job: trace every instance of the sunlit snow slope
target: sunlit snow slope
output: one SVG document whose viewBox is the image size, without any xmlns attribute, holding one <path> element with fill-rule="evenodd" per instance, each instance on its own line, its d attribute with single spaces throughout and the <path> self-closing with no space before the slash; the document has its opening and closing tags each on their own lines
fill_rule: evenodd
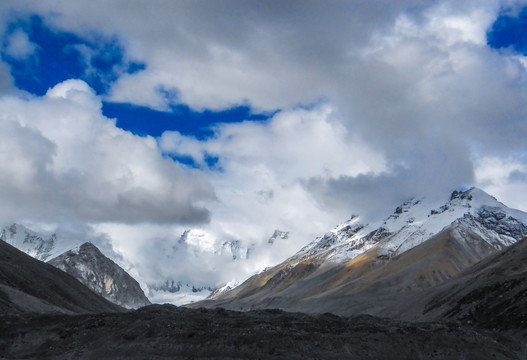
<svg viewBox="0 0 527 360">
<path fill-rule="evenodd" d="M 480 189 L 474 188 L 466 191 L 454 191 L 449 198 L 441 203 L 423 198 L 412 199 L 397 207 L 394 212 L 376 221 L 364 223 L 356 216 L 315 240 L 286 261 L 252 277 L 239 286 L 198 305 L 215 307 L 220 306 L 235 309 L 268 308 L 281 308 L 294 311 L 321 312 L 327 311 L 344 314 L 363 313 L 390 315 L 397 313 L 408 313 L 409 300 L 418 296 L 415 292 L 435 287 L 448 280 L 479 261 L 513 244 L 527 235 L 527 214 L 507 207 Z"/>
</svg>

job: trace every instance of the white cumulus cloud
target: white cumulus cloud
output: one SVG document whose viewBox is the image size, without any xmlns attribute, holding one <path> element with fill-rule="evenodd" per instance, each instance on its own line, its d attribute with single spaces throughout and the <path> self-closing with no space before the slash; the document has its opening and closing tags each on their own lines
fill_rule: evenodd
<svg viewBox="0 0 527 360">
<path fill-rule="evenodd" d="M 96 222 L 116 221 L 126 223 L 152 222 L 157 223 L 197 223 L 209 221 L 209 211 L 197 202 L 214 198 L 213 190 L 205 177 L 190 169 L 183 169 L 176 163 L 161 154 L 154 139 L 150 137 L 139 137 L 116 127 L 114 121 L 101 115 L 101 102 L 88 85 L 81 80 L 68 80 L 49 90 L 45 96 L 25 98 L 6 96 L 0 99 L 2 136 L 4 140 L 1 144 L 0 188 L 3 203 L 2 216 L 44 219 L 51 221 L 66 218 L 73 221 Z"/>
</svg>

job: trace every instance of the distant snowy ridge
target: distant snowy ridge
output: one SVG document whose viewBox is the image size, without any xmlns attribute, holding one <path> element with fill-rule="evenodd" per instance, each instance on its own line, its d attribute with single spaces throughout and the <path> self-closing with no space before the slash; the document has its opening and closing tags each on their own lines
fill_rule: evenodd
<svg viewBox="0 0 527 360">
<path fill-rule="evenodd" d="M 269 239 L 259 247 L 252 243 L 247 243 L 241 240 L 235 239 L 220 241 L 207 232 L 199 229 L 186 229 L 181 235 L 172 250 L 174 254 L 183 249 L 190 254 L 208 253 L 214 256 L 221 257 L 226 261 L 230 263 L 234 263 L 238 261 L 250 261 L 258 255 L 258 251 L 264 247 L 266 251 L 277 242 L 287 240 L 289 236 L 289 232 L 281 230 L 275 229 Z M 233 280 L 218 284 L 213 282 L 207 283 L 206 280 L 200 282 L 196 282 L 191 280 L 174 276 L 167 278 L 160 276 L 157 280 L 146 282 L 148 298 L 153 302 L 158 303 L 168 302 L 177 305 L 182 305 L 202 300 L 226 291 L 238 285 L 238 280 Z M 166 254 L 168 258 L 173 255 L 170 250 Z M 177 261 L 175 257 L 173 261 Z"/>
<path fill-rule="evenodd" d="M 237 281 L 234 280 L 229 282 L 223 286 L 216 289 L 210 294 L 208 298 L 213 298 L 229 291 L 233 289 L 240 284 L 238 281 Z"/>
<path fill-rule="evenodd" d="M 15 223 L 4 228 L 1 233 L 0 240 L 4 241 L 31 256 L 42 261 L 46 261 L 82 244 L 82 241 L 64 241 L 62 238 L 59 242 L 55 233 L 47 235 L 35 232 L 22 225 Z"/>
<path fill-rule="evenodd" d="M 156 291 L 164 291 L 174 293 L 181 291 L 185 291 L 185 287 L 186 288 L 195 293 L 200 292 L 205 290 L 212 291 L 214 290 L 209 286 L 198 286 L 194 284 L 190 283 L 183 283 L 180 281 L 170 280 L 166 280 L 159 283 L 153 283 L 149 284 L 149 288 Z"/>
<path fill-rule="evenodd" d="M 178 241 L 178 245 L 188 247 L 198 252 L 208 252 L 220 256 L 226 256 L 230 257 L 234 260 L 239 259 L 244 259 L 248 258 L 253 244 L 245 244 L 241 241 L 236 239 L 225 241 L 219 241 L 206 232 L 196 229 L 188 229 L 183 232 Z"/>
<path fill-rule="evenodd" d="M 150 283 L 147 285 L 148 289 L 147 296 L 154 303 L 169 303 L 177 305 L 182 305 L 194 302 L 207 298 L 216 289 L 212 286 L 200 285 L 190 282 L 184 282 L 172 280 L 167 280 L 157 283 Z"/>
<path fill-rule="evenodd" d="M 340 225 L 303 248 L 288 261 L 291 264 L 312 260 L 336 262 L 345 262 L 375 247 L 378 249 L 378 256 L 389 258 L 403 253 L 426 241 L 443 229 L 456 221 L 469 224 L 474 231 L 479 231 L 484 239 L 497 249 L 509 246 L 527 235 L 527 213 L 509 208 L 478 188 L 472 188 L 465 191 L 454 191 L 448 201 L 442 204 L 430 201 L 425 198 L 411 199 L 395 209 L 393 213 L 382 219 L 364 225 L 358 216 L 352 216 L 350 220 Z"/>
</svg>

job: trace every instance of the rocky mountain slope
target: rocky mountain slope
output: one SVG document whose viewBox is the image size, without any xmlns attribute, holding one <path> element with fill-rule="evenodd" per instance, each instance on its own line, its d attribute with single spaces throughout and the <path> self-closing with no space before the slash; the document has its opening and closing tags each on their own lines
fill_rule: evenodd
<svg viewBox="0 0 527 360">
<path fill-rule="evenodd" d="M 445 203 L 436 203 L 423 199 L 412 199 L 399 207 L 384 219 L 365 224 L 355 217 L 314 241 L 283 263 L 254 276 L 236 288 L 209 301 L 201 302 L 197 306 L 220 306 L 233 309 L 275 308 L 316 313 L 328 311 L 339 314 L 353 314 L 362 313 L 413 318 L 420 316 L 412 300 L 423 291 L 438 286 L 476 263 L 527 236 L 527 214 L 508 208 L 489 195 L 478 189 L 474 188 L 463 192 L 455 191 Z"/>
<path fill-rule="evenodd" d="M 509 330 L 518 335 L 527 336 L 527 237 L 501 252 L 491 256 L 462 272 L 455 278 L 430 292 L 423 313 L 423 318 L 431 320 L 442 319 L 455 319 L 467 323 L 491 329 Z"/>
<path fill-rule="evenodd" d="M 124 309 L 108 301 L 94 293 L 70 275 L 50 265 L 37 260 L 13 247 L 5 242 L 0 241 L 0 312 L 4 314 L 29 312 L 40 313 L 86 313 L 123 311 Z"/>
<path fill-rule="evenodd" d="M 151 304 L 142 290 L 138 282 L 119 266 L 114 262 L 101 253 L 101 251 L 91 243 L 87 242 L 76 248 L 68 251 L 48 261 L 49 264 L 71 275 L 83 283 L 97 294 L 118 305 L 128 308 L 137 308 Z"/>
</svg>

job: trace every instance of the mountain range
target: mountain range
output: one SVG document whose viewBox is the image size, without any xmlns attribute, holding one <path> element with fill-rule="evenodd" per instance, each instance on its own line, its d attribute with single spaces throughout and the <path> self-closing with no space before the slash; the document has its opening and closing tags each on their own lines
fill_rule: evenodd
<svg viewBox="0 0 527 360">
<path fill-rule="evenodd" d="M 133 293 L 138 294 L 139 285 L 132 285 L 131 280 L 141 281 L 142 286 L 147 296 L 153 302 L 181 305 L 205 299 L 212 294 L 232 286 L 236 281 L 232 280 L 222 284 L 206 278 L 196 281 L 178 273 L 174 274 L 169 264 L 180 262 L 182 256 L 189 256 L 197 258 L 217 259 L 219 264 L 234 264 L 241 261 L 247 262 L 258 256 L 261 250 L 268 251 L 277 242 L 287 241 L 289 232 L 279 230 L 275 230 L 266 242 L 260 247 L 237 240 L 225 240 L 219 241 L 203 231 L 195 229 L 187 229 L 176 239 L 170 247 L 170 240 L 164 249 L 158 249 L 158 252 L 168 266 L 156 268 L 160 273 L 147 275 L 147 281 L 132 263 L 127 262 L 106 246 L 104 255 L 98 248 L 99 253 L 92 259 L 99 258 L 101 262 L 113 261 L 116 273 L 124 272 L 123 267 L 129 270 L 134 269 L 135 279 L 129 278 L 129 289 L 134 288 Z M 128 303 L 126 298 L 134 298 L 133 294 L 122 295 L 120 300 L 115 300 L 116 293 L 109 288 L 107 290 L 112 291 L 112 295 L 106 294 L 106 289 L 103 284 L 106 273 L 99 274 L 98 279 L 88 274 L 81 275 L 76 269 L 72 265 L 66 266 L 63 260 L 57 261 L 51 260 L 70 252 L 77 253 L 84 243 L 72 237 L 66 237 L 52 233 L 41 233 L 32 230 L 23 225 L 15 223 L 5 227 L 0 234 L 0 239 L 12 245 L 37 259 L 54 264 L 62 264 L 59 268 L 69 272 L 90 288 L 108 299 L 128 308 L 135 307 L 139 304 L 146 304 L 144 297 L 138 298 Z M 68 262 L 78 261 L 87 256 L 67 256 Z M 94 268 L 95 264 L 85 263 L 81 266 L 91 266 L 90 273 L 98 273 Z M 95 245 L 91 244 L 92 250 Z"/>
<path fill-rule="evenodd" d="M 43 261 L 71 275 L 97 294 L 117 305 L 127 308 L 136 308 L 152 304 L 145 295 L 138 282 L 116 263 L 104 255 L 96 246 L 89 242 L 83 243 L 76 241 L 66 241 L 58 238 L 56 234 L 44 235 L 35 232 L 19 224 L 13 224 L 3 230 L 0 240 L 13 246 L 36 259 Z"/>
<path fill-rule="evenodd" d="M 356 216 L 315 240 L 285 261 L 250 278 L 236 288 L 193 306 L 218 307 L 239 310 L 274 308 L 312 313 L 329 312 L 342 315 L 361 314 L 395 317 L 411 320 L 421 319 L 427 303 L 437 296 L 443 286 L 459 276 L 472 266 L 527 237 L 527 214 L 517 210 L 510 209 L 480 189 L 474 188 L 463 191 L 454 191 L 446 201 L 432 201 L 425 198 L 411 199 L 395 209 L 391 214 L 372 222 L 364 223 Z"/>
<path fill-rule="evenodd" d="M 525 213 L 510 209 L 479 189 L 456 191 L 445 201 L 439 203 L 422 198 L 408 201 L 380 220 L 364 223 L 356 216 L 315 240 L 281 264 L 263 271 L 237 286 L 233 283 L 217 290 L 211 299 L 184 307 L 148 305 L 136 310 L 128 310 L 105 299 L 82 284 L 79 280 L 98 285 L 100 292 L 110 295 L 125 288 L 127 273 L 115 271 L 114 264 L 92 244 L 86 243 L 44 263 L 22 252 L 4 241 L 0 241 L 0 353 L 7 358 L 190 358 L 260 358 L 441 359 L 464 358 L 526 359 L 527 353 L 527 230 Z M 28 237 L 34 249 L 34 233 Z"/>
<path fill-rule="evenodd" d="M 172 302 L 179 297 L 179 303 L 198 301 L 196 306 L 221 307 L 239 310 L 272 308 L 313 313 L 329 312 L 344 315 L 361 313 L 414 320 L 423 316 L 424 307 L 429 306 L 421 300 L 435 295 L 436 291 L 465 270 L 527 236 L 527 214 L 507 207 L 480 189 L 474 188 L 463 191 L 454 191 L 446 201 L 423 198 L 413 198 L 400 205 L 391 213 L 367 223 L 355 216 L 312 242 L 282 263 L 256 274 L 240 285 L 234 281 L 219 287 L 205 286 L 160 278 L 157 282 L 149 284 L 149 292 L 156 294 L 156 301 Z M 63 242 L 54 234 L 45 236 L 32 231 L 19 224 L 13 224 L 2 231 L 1 239 L 34 256 L 72 275 L 100 295 L 116 304 L 128 308 L 136 308 L 150 304 L 137 281 L 90 243 L 81 244 L 62 251 L 75 242 Z M 228 251 L 233 260 L 249 257 L 251 247 L 243 248 L 239 242 L 226 242 L 220 247 L 198 231 L 189 230 L 183 233 L 178 242 L 181 246 L 208 246 L 221 257 Z M 275 230 L 268 243 L 287 239 L 288 232 Z"/>
</svg>

